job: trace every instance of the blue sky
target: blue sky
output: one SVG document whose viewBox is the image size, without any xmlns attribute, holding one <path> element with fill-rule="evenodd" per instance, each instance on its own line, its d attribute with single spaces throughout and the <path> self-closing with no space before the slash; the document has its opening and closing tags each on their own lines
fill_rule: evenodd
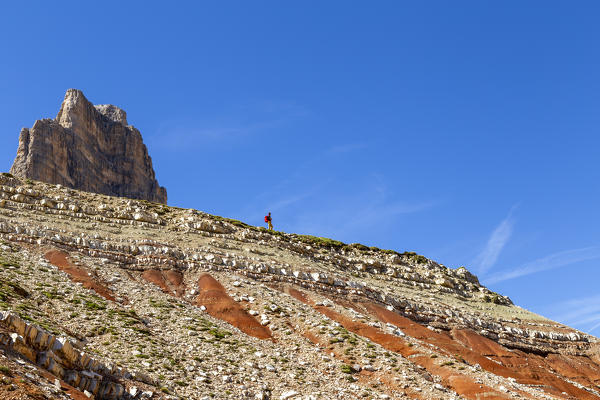
<svg viewBox="0 0 600 400">
<path fill-rule="evenodd" d="M 30 127 L 37 118 L 55 118 L 66 88 L 79 88 L 96 104 L 111 103 L 126 109 L 129 122 L 139 128 L 149 149 L 160 184 L 167 187 L 170 205 L 194 208 L 260 225 L 266 212 L 272 210 L 275 229 L 328 237 L 386 248 L 415 251 L 451 267 L 468 266 L 488 287 L 511 297 L 516 304 L 600 336 L 600 211 L 599 168 L 600 86 L 600 31 L 598 2 L 535 1 L 317 2 L 112 2 L 101 2 L 13 2 L 1 5 L 0 16 L 0 170 L 8 171 L 15 155 L 20 127 Z"/>
</svg>

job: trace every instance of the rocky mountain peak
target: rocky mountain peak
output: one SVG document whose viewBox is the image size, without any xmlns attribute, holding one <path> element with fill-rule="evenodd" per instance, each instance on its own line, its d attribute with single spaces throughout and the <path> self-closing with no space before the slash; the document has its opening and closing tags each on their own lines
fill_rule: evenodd
<svg viewBox="0 0 600 400">
<path fill-rule="evenodd" d="M 83 117 L 86 113 L 90 112 L 93 106 L 85 97 L 82 91 L 75 89 L 68 89 L 65 95 L 63 102 L 55 120 L 62 126 L 66 128 L 70 128 L 79 123 L 77 117 Z"/>
<path fill-rule="evenodd" d="M 59 112 L 54 120 L 46 119 L 38 120 L 31 129 L 24 128 L 20 135 L 17 155 L 10 172 L 17 176 L 66 186 L 71 188 L 108 195 L 153 201 L 167 204 L 166 189 L 158 185 L 150 156 L 139 131 L 128 123 L 125 111 L 113 105 L 93 105 L 79 89 L 68 89 Z"/>
<path fill-rule="evenodd" d="M 115 122 L 120 123 L 124 125 L 128 125 L 127 120 L 127 115 L 125 111 L 121 109 L 116 106 L 109 104 L 104 105 L 95 105 L 96 110 L 106 117 Z"/>
</svg>

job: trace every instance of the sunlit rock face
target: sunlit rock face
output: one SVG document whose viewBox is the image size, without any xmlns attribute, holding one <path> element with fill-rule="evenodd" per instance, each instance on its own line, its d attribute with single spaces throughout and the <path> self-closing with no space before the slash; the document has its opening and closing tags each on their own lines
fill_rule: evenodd
<svg viewBox="0 0 600 400">
<path fill-rule="evenodd" d="M 92 105 L 80 90 L 68 89 L 56 119 L 42 119 L 35 122 L 32 128 L 23 128 L 20 134 L 19 145 L 16 158 L 11 169 L 13 175 L 65 186 L 76 189 L 108 195 L 152 201 L 167 204 L 166 188 L 160 186 L 156 180 L 151 158 L 138 130 L 127 123 L 126 112 L 113 105 Z"/>
</svg>

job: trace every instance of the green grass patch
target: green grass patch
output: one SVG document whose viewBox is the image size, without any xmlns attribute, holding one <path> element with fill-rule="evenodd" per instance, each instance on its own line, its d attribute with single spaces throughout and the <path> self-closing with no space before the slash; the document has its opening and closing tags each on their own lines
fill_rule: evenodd
<svg viewBox="0 0 600 400">
<path fill-rule="evenodd" d="M 97 311 L 98 310 L 104 310 L 106 309 L 106 305 L 104 304 L 99 304 L 93 301 L 89 301 L 89 300 L 85 302 L 85 307 L 89 310 Z"/>
<path fill-rule="evenodd" d="M 346 364 L 342 364 L 340 367 L 340 370 L 344 373 L 349 374 L 353 374 L 355 372 L 352 368 L 352 367 Z"/>
<path fill-rule="evenodd" d="M 213 335 L 216 340 L 220 340 L 232 335 L 232 333 L 228 331 L 217 329 L 219 328 L 211 328 L 213 329 L 209 329 L 208 332 L 209 334 Z"/>
<path fill-rule="evenodd" d="M 346 244 L 340 241 L 335 240 L 327 238 L 308 235 L 295 235 L 296 238 L 307 244 L 312 245 L 329 248 L 343 248 Z"/>
<path fill-rule="evenodd" d="M 426 264 L 429 260 L 424 256 L 418 254 L 414 252 L 405 252 L 401 254 L 401 255 L 418 264 Z"/>
</svg>

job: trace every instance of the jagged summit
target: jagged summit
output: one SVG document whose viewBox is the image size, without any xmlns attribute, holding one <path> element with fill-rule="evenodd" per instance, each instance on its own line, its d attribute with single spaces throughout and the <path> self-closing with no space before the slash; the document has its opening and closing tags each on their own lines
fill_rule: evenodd
<svg viewBox="0 0 600 400">
<path fill-rule="evenodd" d="M 110 104 L 104 105 L 95 105 L 95 109 L 108 118 L 114 121 L 122 124 L 128 126 L 127 120 L 127 116 L 125 111 L 115 106 Z"/>
<path fill-rule="evenodd" d="M 86 191 L 115 196 L 147 200 L 166 204 L 167 200 L 166 188 L 160 187 L 156 179 L 151 158 L 138 130 L 127 123 L 127 117 L 125 111 L 113 105 L 94 105 L 89 102 L 81 91 L 76 89 L 68 89 L 56 119 L 38 119 L 31 129 L 23 128 L 20 134 L 17 155 L 10 172 L 16 176 L 48 182 Z"/>
</svg>

